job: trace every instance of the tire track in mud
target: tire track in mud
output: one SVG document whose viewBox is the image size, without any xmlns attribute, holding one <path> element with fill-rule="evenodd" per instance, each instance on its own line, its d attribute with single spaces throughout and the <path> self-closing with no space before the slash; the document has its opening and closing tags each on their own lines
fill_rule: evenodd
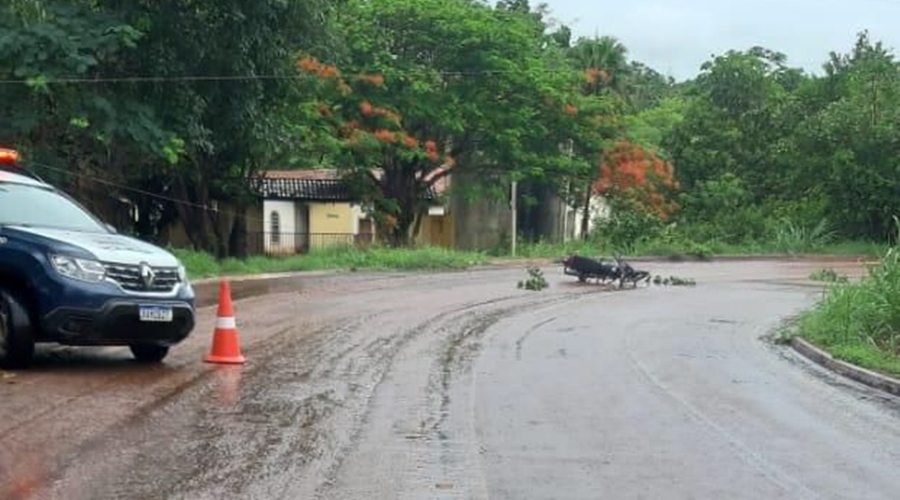
<svg viewBox="0 0 900 500">
<path fill-rule="evenodd" d="M 40 356 L 36 369 L 24 372 L 11 384 L 0 385 L 0 398 L 4 398 L 8 409 L 23 397 L 21 408 L 32 411 L 12 413 L 0 421 L 9 423 L 0 433 L 5 448 L 0 451 L 0 484 L 11 484 L 19 479 L 34 486 L 29 491 L 48 488 L 54 480 L 65 476 L 65 465 L 108 440 L 104 437 L 133 425 L 143 416 L 169 404 L 194 387 L 214 376 L 214 368 L 186 359 L 199 357 L 205 332 L 198 332 L 175 355 L 170 363 L 159 367 L 137 365 L 119 349 L 53 350 Z M 245 344 L 244 350 L 250 360 L 247 366 L 250 370 L 256 361 L 277 355 L 281 344 L 291 340 L 298 325 L 277 327 L 295 319 L 279 313 L 280 321 L 273 322 L 271 314 L 240 314 L 246 310 L 260 309 L 259 305 L 272 301 L 277 304 L 266 308 L 274 310 L 311 298 L 315 300 L 391 290 L 403 285 L 414 286 L 429 279 L 427 275 L 407 274 L 369 277 L 361 282 L 355 279 L 311 278 L 312 287 L 303 282 L 302 290 L 290 290 L 285 287 L 275 294 L 237 301 L 236 308 L 240 315 L 239 328 L 243 331 L 277 329 Z M 198 308 L 198 315 L 214 315 L 215 306 Z M 79 413 L 88 415 L 89 425 L 75 423 Z M 66 430 L 65 421 L 70 421 L 75 428 Z M 475 281 L 490 280 L 482 273 Z M 6 488 L 0 487 L 0 497 L 4 497 Z M 197 330 L 206 326 L 199 320 Z M 43 393 L 43 399 L 33 399 Z"/>
<path fill-rule="evenodd" d="M 52 397 L 54 403 L 41 405 L 40 410 L 20 416 L 7 426 L 2 427 L 8 420 L 0 419 L 0 439 L 6 438 L 9 434 L 36 421 L 63 413 L 62 409 L 71 407 L 76 402 L 106 393 L 107 389 L 123 384 L 122 377 L 110 377 L 100 378 L 95 376 L 97 371 L 104 371 L 103 367 L 91 366 L 89 358 L 97 355 L 97 362 L 108 364 L 111 360 L 103 355 L 111 349 L 75 350 L 69 352 L 69 348 L 45 350 L 40 354 L 35 368 L 23 372 L 11 383 L 0 387 L 0 396 L 4 395 L 3 389 L 13 388 L 19 390 L 30 388 L 39 389 L 41 385 L 59 380 L 65 384 L 52 384 L 61 391 L 71 385 L 73 376 L 85 383 L 74 384 L 79 388 L 70 395 Z M 387 274 L 383 276 L 365 276 L 358 280 L 347 276 L 308 278 L 314 283 L 311 287 L 305 284 L 297 291 L 283 290 L 264 297 L 277 300 L 294 295 L 319 297 L 352 293 L 369 293 L 394 289 L 400 284 L 415 284 L 426 277 L 418 275 Z M 164 366 L 157 370 L 132 363 L 128 358 L 112 361 L 127 370 L 134 370 L 126 374 L 133 378 L 141 377 L 141 386 L 149 386 L 172 375 Z M 244 307 L 252 307 L 253 303 L 264 299 L 257 297 L 236 301 L 236 307 L 239 317 L 239 328 L 244 329 L 257 328 L 266 324 L 267 318 L 245 317 L 239 314 Z M 198 316 L 204 314 L 215 315 L 215 306 L 198 307 Z M 265 346 L 246 346 L 245 351 L 250 354 L 256 354 L 255 348 L 265 348 Z M 76 352 L 76 366 L 69 367 L 71 353 Z M 192 339 L 206 334 L 195 330 Z M 60 380 L 60 373 L 64 374 L 65 380 Z M 305 278 L 297 276 L 298 282 Z"/>
<path fill-rule="evenodd" d="M 275 388 L 282 387 L 282 381 L 304 381 L 313 366 L 276 366 L 260 362 L 244 367 L 221 366 L 204 373 L 191 385 L 196 389 L 153 402 L 147 408 L 109 429 L 107 433 L 84 443 L 64 461 L 76 465 L 63 472 L 47 494 L 48 498 L 79 498 L 168 497 L 174 492 L 197 483 L 210 483 L 231 486 L 231 475 L 240 472 L 264 477 L 265 472 L 253 467 L 259 463 L 253 460 L 240 461 L 248 469 L 243 471 L 225 458 L 238 455 L 228 448 L 251 455 L 268 453 L 281 456 L 279 433 L 295 426 L 306 428 L 329 411 L 327 391 L 292 394 L 292 399 L 304 402 L 293 408 L 283 404 L 269 404 L 248 393 L 241 381 L 245 378 L 270 377 Z M 360 318 L 336 331 L 333 325 L 324 326 L 305 337 L 295 340 L 290 351 L 327 347 L 328 334 L 356 328 L 368 318 Z M 96 467 L 111 449 L 120 456 L 115 462 Z M 244 427 L 255 428 L 249 443 L 236 438 Z M 277 351 L 286 354 L 283 344 Z M 256 352 L 259 360 L 266 355 Z M 194 460 L 183 460 L 190 455 Z M 286 454 L 294 455 L 294 449 Z"/>
<path fill-rule="evenodd" d="M 369 399 L 390 365 L 393 357 L 409 339 L 428 330 L 428 325 L 443 317 L 478 307 L 483 303 L 474 303 L 461 306 L 430 319 L 398 335 L 392 330 L 390 316 L 396 310 L 383 310 L 367 316 L 340 330 L 318 335 L 319 339 L 310 342 L 306 356 L 315 361 L 308 367 L 303 381 L 304 387 L 290 385 L 290 380 L 275 380 L 285 371 L 277 361 L 267 372 L 266 380 L 258 380 L 253 384 L 264 387 L 284 386 L 279 398 L 296 398 L 298 393 L 306 394 L 292 410 L 280 407 L 242 408 L 239 413 L 288 413 L 295 417 L 282 417 L 286 424 L 279 427 L 287 434 L 296 434 L 296 429 L 306 430 L 294 436 L 295 442 L 281 453 L 271 449 L 260 449 L 250 454 L 264 457 L 263 462 L 247 468 L 247 460 L 235 460 L 243 466 L 227 467 L 218 474 L 194 476 L 191 481 L 175 486 L 166 495 L 174 498 L 219 498 L 223 495 L 237 495 L 255 498 L 307 498 L 298 489 L 316 488 L 339 463 L 346 443 L 351 442 L 363 423 Z M 371 338 L 363 332 L 377 326 L 384 331 Z M 255 419 L 252 424 L 258 427 L 262 422 Z M 286 438 L 282 435 L 274 440 L 281 442 Z M 212 463 L 206 469 L 215 468 Z"/>
<path fill-rule="evenodd" d="M 427 480 L 442 481 L 449 477 L 461 479 L 455 470 L 466 470 L 471 483 L 472 471 L 482 469 L 463 466 L 461 462 L 478 460 L 478 452 L 470 411 L 460 407 L 463 426 L 472 430 L 460 432 L 445 425 L 452 412 L 452 394 L 456 379 L 469 377 L 470 362 L 477 356 L 481 340 L 488 330 L 500 320 L 522 312 L 546 308 L 600 292 L 596 290 L 580 290 L 547 296 L 513 295 L 446 312 L 418 326 L 419 332 L 391 356 L 397 358 L 372 397 L 374 407 L 370 407 L 363 425 L 344 453 L 345 459 L 336 464 L 321 488 L 316 493 L 316 498 L 418 498 L 434 496 L 436 484 Z M 290 491 L 290 498 L 305 498 L 312 490 Z M 461 481 L 455 487 L 455 494 L 464 495 L 465 488 Z M 469 401 L 463 394 L 469 387 L 462 383 L 461 401 Z M 459 443 L 464 443 L 467 449 L 459 451 Z"/>
<path fill-rule="evenodd" d="M 396 322 L 384 317 L 404 308 L 402 301 L 393 301 L 394 309 L 379 309 L 355 318 L 349 324 L 340 313 L 313 317 L 308 323 L 318 328 L 301 340 L 292 340 L 296 329 L 290 326 L 270 335 L 253 353 L 253 360 L 238 374 L 243 383 L 262 388 L 256 395 L 241 391 L 238 406 L 231 408 L 217 400 L 217 393 L 228 371 L 212 369 L 204 373 L 177 395 L 149 405 L 107 432 L 119 439 L 94 438 L 61 463 L 102 463 L 104 450 L 115 449 L 122 457 L 118 465 L 75 467 L 51 477 L 61 477 L 48 496 L 71 498 L 96 498 L 106 492 L 112 496 L 145 492 L 151 496 L 219 497 L 240 492 L 270 497 L 279 483 L 285 484 L 285 470 L 297 471 L 334 460 L 331 442 L 342 440 L 334 437 L 359 421 L 367 400 L 398 348 L 422 328 L 409 328 L 405 317 Z M 377 290 L 329 298 L 329 308 L 351 310 L 369 294 L 379 295 Z M 479 306 L 465 304 L 444 314 Z M 474 281 L 481 285 L 494 282 L 490 277 Z M 116 483 L 108 478 L 124 475 L 127 480 Z M 170 457 L 200 457 L 192 462 Z M 148 441 L 156 443 L 156 449 L 146 450 Z M 153 476 L 169 477 L 162 485 Z M 131 469 L 128 474 L 115 474 L 121 469 Z M 404 334 L 397 338 L 397 330 L 406 328 Z M 170 458 L 152 459 L 160 454 Z"/>
<path fill-rule="evenodd" d="M 499 277 L 512 277 L 507 271 L 432 277 L 413 274 L 409 279 L 370 283 L 360 289 L 331 287 L 320 297 L 314 293 L 285 293 L 236 303 L 240 329 L 255 331 L 245 349 L 251 362 L 239 369 L 201 366 L 183 360 L 198 355 L 196 346 L 182 351 L 176 374 L 170 370 L 151 380 L 145 377 L 124 388 L 114 369 L 103 375 L 102 382 L 67 404 L 49 410 L 35 423 L 12 434 L 51 425 L 48 421 L 75 408 L 86 415 L 93 404 L 115 409 L 116 421 L 108 409 L 102 419 L 92 421 L 90 431 L 79 430 L 63 447 L 49 442 L 39 454 L 42 465 L 35 498 L 78 498 L 157 497 L 188 498 L 257 497 L 305 498 L 334 479 L 347 451 L 353 449 L 364 427 L 370 423 L 372 399 L 401 352 L 423 337 L 435 337 L 427 342 L 434 349 L 471 314 L 526 297 L 522 307 L 529 307 L 537 296 L 496 285 Z M 567 297 L 598 291 L 568 289 Z M 459 347 L 449 356 L 454 359 L 463 354 Z M 422 359 L 426 364 L 435 359 L 433 352 Z M 459 339 L 461 347 L 474 330 Z M 442 299 L 445 290 L 457 299 Z M 428 369 L 417 375 L 427 381 Z M 295 306 L 305 304 L 302 313 Z"/>
</svg>

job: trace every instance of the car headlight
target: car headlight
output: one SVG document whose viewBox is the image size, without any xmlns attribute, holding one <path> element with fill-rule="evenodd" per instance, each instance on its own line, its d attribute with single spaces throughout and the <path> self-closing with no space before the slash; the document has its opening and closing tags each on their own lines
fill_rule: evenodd
<svg viewBox="0 0 900 500">
<path fill-rule="evenodd" d="M 60 255 L 53 255 L 49 258 L 57 272 L 64 276 L 81 281 L 96 283 L 102 281 L 105 277 L 106 270 L 102 264 L 96 261 L 76 258 Z"/>
<path fill-rule="evenodd" d="M 185 283 L 187 280 L 187 276 L 185 267 L 183 265 L 179 265 L 177 271 L 178 275 L 178 279 L 180 283 Z"/>
</svg>

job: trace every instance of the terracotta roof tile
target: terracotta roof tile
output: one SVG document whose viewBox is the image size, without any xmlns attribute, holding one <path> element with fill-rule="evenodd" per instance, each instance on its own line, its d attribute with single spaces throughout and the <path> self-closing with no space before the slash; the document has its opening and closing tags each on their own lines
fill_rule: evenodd
<svg viewBox="0 0 900 500">
<path fill-rule="evenodd" d="M 258 179 L 255 185 L 256 191 L 261 197 L 269 199 L 289 199 L 317 201 L 353 201 L 347 186 L 343 181 L 335 179 L 328 180 L 324 179 L 270 178 Z"/>
<path fill-rule="evenodd" d="M 335 169 L 315 169 L 313 170 L 271 170 L 263 172 L 264 177 L 271 179 L 295 179 L 318 180 L 332 180 L 341 178 Z"/>
<path fill-rule="evenodd" d="M 346 183 L 338 177 L 335 170 L 320 169 L 316 170 L 269 171 L 263 172 L 263 176 L 252 180 L 251 185 L 255 192 L 261 197 L 269 199 L 323 201 L 345 202 L 356 201 L 351 195 L 350 190 Z M 439 181 L 438 186 L 430 188 L 425 198 L 432 201 L 443 191 L 444 185 Z"/>
</svg>

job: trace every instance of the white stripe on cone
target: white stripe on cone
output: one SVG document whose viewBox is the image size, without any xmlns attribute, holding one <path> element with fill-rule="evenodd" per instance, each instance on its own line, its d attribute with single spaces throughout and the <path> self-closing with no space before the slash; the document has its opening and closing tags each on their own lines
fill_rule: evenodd
<svg viewBox="0 0 900 500">
<path fill-rule="evenodd" d="M 216 321 L 216 328 L 221 329 L 236 329 L 236 322 L 234 317 L 218 317 Z"/>
</svg>

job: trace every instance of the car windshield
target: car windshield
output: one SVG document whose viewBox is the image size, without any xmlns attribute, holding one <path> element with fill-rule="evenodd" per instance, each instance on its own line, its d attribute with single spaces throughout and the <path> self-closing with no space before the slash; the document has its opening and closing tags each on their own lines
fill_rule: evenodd
<svg viewBox="0 0 900 500">
<path fill-rule="evenodd" d="M 14 225 L 44 227 L 48 227 L 87 232 L 105 232 L 104 227 L 93 217 L 81 207 L 66 197 L 50 189 L 42 187 L 10 183 L 0 183 L 0 225 Z"/>
</svg>

